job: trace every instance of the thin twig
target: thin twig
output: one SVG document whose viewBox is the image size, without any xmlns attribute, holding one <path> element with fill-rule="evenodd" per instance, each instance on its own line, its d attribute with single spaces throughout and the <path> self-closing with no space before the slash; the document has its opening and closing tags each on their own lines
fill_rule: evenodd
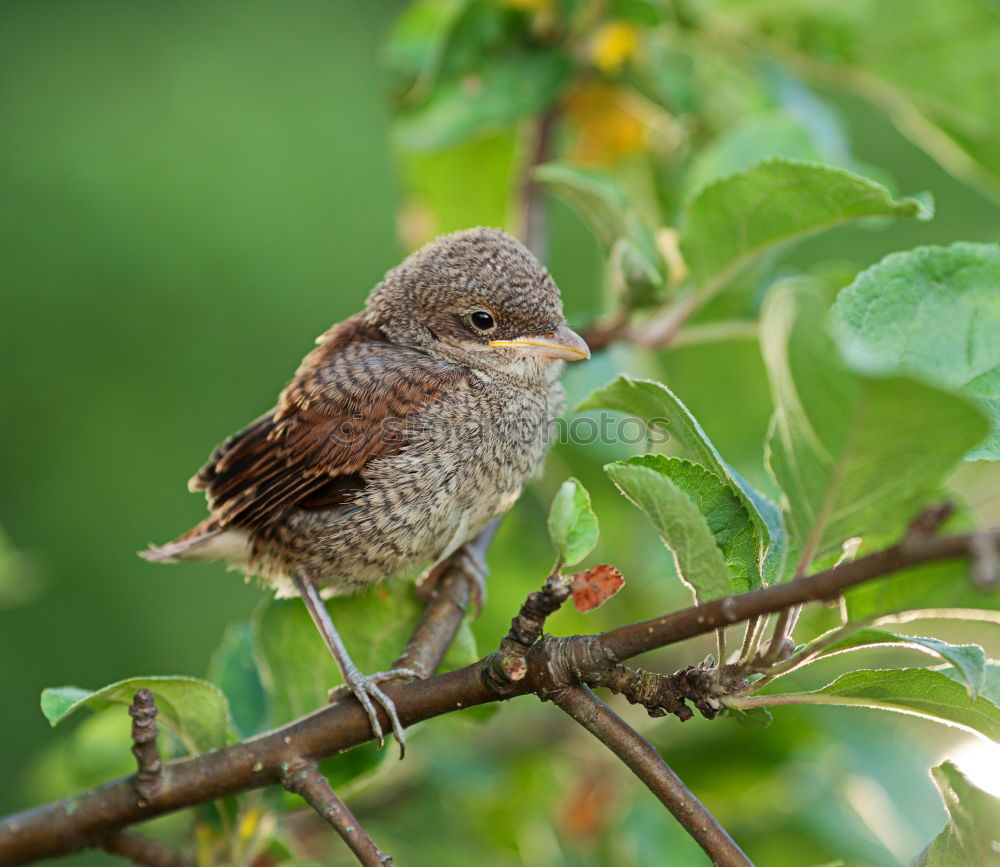
<svg viewBox="0 0 1000 867">
<path fill-rule="evenodd" d="M 138 769 L 134 779 L 135 789 L 141 800 L 140 804 L 146 804 L 156 796 L 162 784 L 161 770 L 162 766 L 157 746 L 158 729 L 156 719 L 158 711 L 152 691 L 145 687 L 136 692 L 127 712 L 132 718 L 131 738 L 133 742 L 132 751 L 137 761 Z"/>
<path fill-rule="evenodd" d="M 786 650 L 800 610 L 799 605 L 781 611 L 775 623 L 771 638 L 763 657 L 763 665 L 773 665 Z"/>
<path fill-rule="evenodd" d="M 752 863 L 720 824 L 666 763 L 651 744 L 643 738 L 605 703 L 585 686 L 566 688 L 553 698 L 554 703 L 613 751 L 667 808 L 719 867 L 752 867 Z"/>
<path fill-rule="evenodd" d="M 528 157 L 523 168 L 520 186 L 520 212 L 522 241 L 541 263 L 547 260 L 548 246 L 547 215 L 545 206 L 544 187 L 534 178 L 534 169 L 551 159 L 554 143 L 554 135 L 559 113 L 558 107 L 552 106 L 538 117 L 532 132 L 532 140 Z"/>
<path fill-rule="evenodd" d="M 379 849 L 348 808 L 332 789 L 328 780 L 319 770 L 315 763 L 300 760 L 290 764 L 282 777 L 282 784 L 286 790 L 300 796 L 318 813 L 321 818 L 333 827 L 362 864 L 366 867 L 384 867 L 393 863 L 391 858 Z"/>
<path fill-rule="evenodd" d="M 436 672 L 464 619 L 474 592 L 482 593 L 482 588 L 475 588 L 475 579 L 466 573 L 468 556 L 484 564 L 486 553 L 499 527 L 500 518 L 496 518 L 482 531 L 444 564 L 435 582 L 423 614 L 402 655 L 392 666 L 412 668 L 430 675 Z"/>
<path fill-rule="evenodd" d="M 725 665 L 727 657 L 727 646 L 725 629 L 718 629 L 716 632 L 716 640 L 717 662 L 719 666 Z"/>
<path fill-rule="evenodd" d="M 195 867 L 195 862 L 188 860 L 161 842 L 127 831 L 120 831 L 103 838 L 100 843 L 100 848 L 107 852 L 125 858 L 142 867 Z"/>
<path fill-rule="evenodd" d="M 345 702 L 325 707 L 286 726 L 213 752 L 166 763 L 163 785 L 154 802 L 143 808 L 136 803 L 133 777 L 124 777 L 83 793 L 0 819 L 0 864 L 11 865 L 73 852 L 91 845 L 94 840 L 132 824 L 218 798 L 279 783 L 283 765 L 299 759 L 317 761 L 372 740 L 368 717 L 356 702 Z M 563 642 L 590 641 L 604 656 L 622 660 L 732 624 L 808 602 L 836 600 L 847 589 L 921 563 L 969 557 L 972 547 L 987 539 L 995 552 L 1000 540 L 1000 530 L 915 539 L 802 579 L 713 601 L 655 619 L 622 627 L 600 635 L 536 643 L 527 656 L 528 676 L 500 692 L 486 680 L 494 659 L 492 655 L 470 666 L 424 680 L 385 686 L 406 726 L 446 713 L 544 689 L 551 662 L 549 654 Z"/>
<path fill-rule="evenodd" d="M 737 666 L 745 667 L 756 651 L 756 643 L 755 638 L 759 622 L 759 618 L 754 618 L 746 622 L 743 642 L 737 660 Z"/>
<path fill-rule="evenodd" d="M 954 504 L 946 501 L 923 509 L 909 524 L 900 542 L 901 546 L 916 544 L 934 536 L 955 510 Z M 787 657 L 794 648 L 791 638 L 801 612 L 801 605 L 790 607 L 779 614 L 774 627 L 771 640 L 763 659 L 764 666 L 769 666 Z M 816 546 L 818 525 L 813 529 L 801 555 L 793 580 L 800 580 L 805 574 L 810 564 Z M 973 564 L 977 563 L 974 540 L 969 550 Z M 991 560 L 995 566 L 995 557 Z"/>
<path fill-rule="evenodd" d="M 505 684 L 522 679 L 527 673 L 526 657 L 529 650 L 542 636 L 546 619 L 558 610 L 571 594 L 571 583 L 563 580 L 557 571 L 551 574 L 541 589 L 530 593 L 511 623 L 511 628 L 501 641 L 498 653 L 494 655 L 496 663 L 494 674 L 498 683 Z"/>
</svg>

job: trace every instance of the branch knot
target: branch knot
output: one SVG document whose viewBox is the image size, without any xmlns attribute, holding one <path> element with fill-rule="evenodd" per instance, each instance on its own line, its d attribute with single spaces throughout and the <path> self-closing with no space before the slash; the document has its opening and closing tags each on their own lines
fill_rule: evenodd
<svg viewBox="0 0 1000 867">
<path fill-rule="evenodd" d="M 140 799 L 140 806 L 146 806 L 158 793 L 162 785 L 161 769 L 162 765 L 158 752 L 156 740 L 159 733 L 156 719 L 158 711 L 152 691 L 144 687 L 136 692 L 127 712 L 132 718 L 131 738 L 133 742 L 132 751 L 137 761 L 138 769 L 134 779 L 134 788 Z"/>
</svg>

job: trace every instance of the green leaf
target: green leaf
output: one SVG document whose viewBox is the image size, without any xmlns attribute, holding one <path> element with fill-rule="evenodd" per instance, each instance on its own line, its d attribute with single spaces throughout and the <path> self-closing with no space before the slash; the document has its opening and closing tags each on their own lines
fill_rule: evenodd
<svg viewBox="0 0 1000 867">
<path fill-rule="evenodd" d="M 298 598 L 285 600 L 265 600 L 254 613 L 254 650 L 262 681 L 271 698 L 271 725 L 283 724 L 327 704 L 328 690 L 343 682 L 335 662 L 324 644 L 303 603 Z M 403 581 L 377 587 L 357 596 L 335 598 L 327 602 L 328 610 L 355 664 L 365 673 L 387 669 L 402 652 L 424 609 L 409 583 Z"/>
<path fill-rule="evenodd" d="M 725 716 L 736 721 L 741 725 L 753 729 L 761 729 L 768 728 L 773 721 L 773 714 L 765 708 L 760 707 L 741 710 L 734 708 L 725 708 Z"/>
<path fill-rule="evenodd" d="M 974 787 L 952 762 L 946 762 L 930 771 L 939 791 L 950 819 L 946 827 L 914 863 L 914 867 L 954 867 L 958 865 L 973 865 L 984 867 L 1000 865 L 1000 800 Z"/>
<path fill-rule="evenodd" d="M 995 120 L 1000 114 L 1000 90 L 997 86 L 997 58 L 1000 54 L 1000 8 L 995 0 L 954 0 L 943 4 L 934 0 L 885 0 L 881 2 L 851 4 L 810 0 L 788 0 L 780 4 L 728 2 L 727 14 L 749 19 L 737 25 L 759 30 L 788 44 L 805 62 L 790 58 L 791 66 L 826 88 L 835 77 L 839 86 L 858 94 L 882 113 L 891 105 L 889 115 L 906 135 L 961 179 L 997 195 L 1000 172 L 1000 141 L 995 133 Z"/>
<path fill-rule="evenodd" d="M 641 458 L 607 464 L 605 471 L 623 494 L 646 514 L 673 555 L 679 577 L 692 591 L 698 603 L 730 595 L 733 583 L 727 564 L 706 519 L 698 505 L 670 475 L 667 458 L 659 458 L 665 465 L 650 465 L 647 458 Z"/>
<path fill-rule="evenodd" d="M 558 553 L 561 565 L 572 566 L 583 560 L 593 549 L 597 542 L 599 533 L 598 520 L 591 507 L 590 495 L 580 482 L 574 478 L 570 478 L 562 484 L 551 505 L 548 521 L 549 535 Z"/>
<path fill-rule="evenodd" d="M 1000 707 L 996 705 L 1000 683 L 1000 666 L 988 665 L 982 694 L 974 699 L 970 697 L 965 687 L 946 671 L 917 668 L 873 670 L 864 669 L 846 673 L 826 686 L 814 691 L 781 695 L 761 695 L 734 702 L 734 706 L 744 710 L 755 707 L 795 704 L 824 704 L 866 707 L 894 711 L 923 717 L 983 735 L 992 740 L 1000 742 Z"/>
<path fill-rule="evenodd" d="M 1000 246 L 993 244 L 957 243 L 948 247 L 924 247 L 891 255 L 859 274 L 855 281 L 840 293 L 833 310 L 838 320 L 838 338 L 845 355 L 856 365 L 877 373 L 909 372 L 934 384 L 970 397 L 989 415 L 993 428 L 989 438 L 966 456 L 970 459 L 1000 459 L 1000 291 Z"/>
<path fill-rule="evenodd" d="M 229 710 L 226 698 L 218 687 L 207 681 L 190 677 L 175 676 L 134 678 L 117 682 L 95 691 L 72 687 L 50 688 L 43 691 L 41 697 L 41 710 L 53 727 L 84 706 L 95 711 L 115 705 L 130 705 L 136 691 L 146 687 L 153 692 L 158 710 L 158 719 L 175 734 L 189 752 L 195 754 L 226 745 L 229 725 Z"/>
<path fill-rule="evenodd" d="M 385 56 L 388 67 L 404 78 L 411 91 L 407 96 L 417 98 L 433 85 L 450 36 L 457 21 L 468 4 L 468 0 L 414 0 L 403 10 L 394 23 L 385 45 Z"/>
<path fill-rule="evenodd" d="M 741 270 L 762 254 L 792 240 L 857 218 L 879 216 L 929 218 L 931 211 L 927 205 L 913 198 L 896 201 L 885 187 L 843 169 L 802 161 L 770 159 L 703 187 L 687 203 L 680 247 L 695 286 L 708 295 L 724 285 Z"/>
<path fill-rule="evenodd" d="M 768 440 L 768 466 L 784 494 L 783 510 L 790 549 L 796 552 L 790 565 L 801 573 L 815 560 L 835 553 L 847 538 L 878 532 L 908 518 L 938 490 L 943 477 L 964 454 L 984 437 L 989 427 L 979 410 L 964 399 L 904 377 L 878 378 L 852 374 L 841 361 L 823 327 L 826 312 L 817 294 L 800 285 L 788 282 L 771 292 L 763 313 L 761 342 L 776 407 Z"/>
<path fill-rule="evenodd" d="M 968 619 L 972 618 L 1000 622 L 1000 594 L 986 592 L 972 585 L 969 579 L 969 563 L 963 560 L 950 560 L 925 564 L 900 571 L 876 582 L 869 582 L 848 590 L 845 596 L 848 614 L 853 619 L 862 619 L 891 613 L 912 611 L 923 612 L 923 616 Z"/>
<path fill-rule="evenodd" d="M 974 585 L 970 579 L 970 565 L 966 559 L 959 558 L 926 563 L 898 571 L 877 581 L 863 583 L 847 590 L 843 597 L 849 619 L 866 621 L 878 617 L 881 622 L 877 625 L 894 624 L 927 617 L 989 620 L 1000 623 L 1000 594 Z M 979 522 L 970 505 L 956 491 L 945 489 L 935 494 L 934 502 L 950 501 L 957 508 L 938 530 L 941 534 L 964 533 L 979 530 Z M 905 532 L 913 516 L 907 516 L 884 534 L 874 534 L 864 539 L 854 556 L 861 557 L 894 545 Z"/>
<path fill-rule="evenodd" d="M 609 249 L 616 241 L 627 233 L 629 215 L 633 209 L 625 190 L 615 177 L 604 171 L 565 163 L 551 162 L 537 167 L 534 171 L 535 180 L 548 186 L 580 214 L 602 244 Z"/>
<path fill-rule="evenodd" d="M 323 642 L 302 601 L 298 598 L 285 600 L 268 599 L 258 606 L 253 618 L 254 654 L 262 681 L 270 698 L 270 725 L 280 725 L 327 705 L 329 690 L 343 682 L 335 662 Z M 403 651 L 424 610 L 409 581 L 399 581 L 371 589 L 362 595 L 336 598 L 327 602 L 328 610 L 355 664 L 366 674 L 388 669 Z M 337 787 L 370 772 L 379 765 L 389 752 L 370 745 L 324 761 L 320 769 Z M 479 658 L 467 619 L 462 625 L 442 664 L 443 671 L 463 666 Z"/>
<path fill-rule="evenodd" d="M 228 700 L 235 730 L 242 739 L 260 731 L 267 716 L 268 702 L 253 655 L 253 627 L 250 622 L 242 621 L 228 625 L 222 641 L 213 654 L 209 666 L 208 679 L 220 687 Z"/>
<path fill-rule="evenodd" d="M 802 85 L 778 73 L 779 92 L 790 105 L 751 114 L 738 121 L 697 153 L 684 180 L 684 190 L 692 191 L 714 180 L 746 169 L 755 163 L 774 157 L 836 166 L 884 184 L 881 174 L 875 167 L 863 165 L 852 158 L 846 149 L 845 136 L 835 113 L 825 107 Z"/>
<path fill-rule="evenodd" d="M 464 75 L 459 78 L 440 81 L 423 105 L 401 115 L 396 124 L 396 139 L 403 148 L 419 150 L 440 148 L 477 134 L 497 130 L 528 114 L 543 110 L 554 101 L 573 75 L 573 62 L 569 56 L 555 49 L 492 59 L 476 73 Z"/>
<path fill-rule="evenodd" d="M 880 629 L 868 628 L 859 630 L 827 648 L 820 656 L 829 656 L 848 651 L 866 649 L 881 646 L 909 648 L 936 656 L 952 665 L 965 684 L 970 698 L 975 699 L 984 686 L 987 662 L 983 648 L 978 645 L 953 645 L 935 638 L 896 634 Z"/>
<path fill-rule="evenodd" d="M 472 225 L 508 226 L 509 193 L 507 186 L 514 164 L 517 145 L 516 130 L 506 130 L 499 134 L 480 136 L 450 147 L 429 151 L 409 151 L 399 154 L 399 164 L 407 195 L 407 208 L 401 219 L 405 222 L 416 216 L 417 240 L 428 240 L 435 235 L 465 229 Z M 468 178 L 476 177 L 476 184 L 470 185 Z M 419 224 L 426 220 L 426 228 Z"/>
<path fill-rule="evenodd" d="M 560 163 L 549 163 L 535 168 L 534 177 L 551 188 L 579 213 L 606 249 L 615 251 L 612 260 L 617 262 L 634 303 L 639 304 L 655 300 L 666 281 L 667 266 L 650 229 L 633 208 L 624 189 L 615 177 L 599 170 Z"/>
<path fill-rule="evenodd" d="M 0 611 L 12 609 L 22 606 L 36 599 L 42 592 L 42 584 L 38 571 L 33 566 L 30 559 L 23 553 L 14 549 L 2 527 L 0 527 Z"/>
<path fill-rule="evenodd" d="M 628 460 L 629 465 L 645 466 L 668 476 L 682 493 L 695 504 L 707 523 L 729 569 L 732 580 L 731 592 L 744 592 L 762 586 L 757 559 L 760 543 L 755 526 L 744 504 L 734 489 L 714 473 L 701 466 L 679 458 L 670 458 L 660 455 L 645 455 Z"/>
<path fill-rule="evenodd" d="M 662 384 L 647 380 L 635 380 L 627 376 L 621 377 L 592 393 L 578 406 L 578 410 L 607 408 L 641 418 L 648 426 L 666 430 L 679 441 L 692 459 L 728 484 L 736 493 L 753 522 L 758 546 L 757 561 L 765 580 L 771 580 L 778 574 L 784 545 L 780 511 L 755 490 L 725 462 L 695 418 L 675 394 Z"/>
</svg>

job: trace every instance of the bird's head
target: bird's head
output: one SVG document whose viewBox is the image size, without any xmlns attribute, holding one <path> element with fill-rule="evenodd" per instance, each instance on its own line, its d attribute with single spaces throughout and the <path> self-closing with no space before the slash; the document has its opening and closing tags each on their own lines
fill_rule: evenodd
<svg viewBox="0 0 1000 867">
<path fill-rule="evenodd" d="M 476 228 L 444 236 L 416 251 L 390 272 L 370 295 L 366 309 L 368 323 L 377 326 L 390 340 L 477 369 L 503 372 L 512 376 L 531 379 L 555 379 L 561 366 L 554 362 L 586 359 L 591 355 L 585 341 L 565 324 L 559 291 L 549 274 L 519 241 L 497 229 Z"/>
</svg>

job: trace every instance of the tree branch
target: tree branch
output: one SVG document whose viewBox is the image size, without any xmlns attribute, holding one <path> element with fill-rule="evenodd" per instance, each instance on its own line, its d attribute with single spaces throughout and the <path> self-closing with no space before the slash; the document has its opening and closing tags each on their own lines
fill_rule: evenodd
<svg viewBox="0 0 1000 867">
<path fill-rule="evenodd" d="M 385 686 L 405 726 L 463 708 L 530 693 L 543 695 L 553 686 L 553 670 L 561 674 L 563 686 L 586 682 L 588 660 L 602 663 L 595 669 L 603 671 L 609 659 L 619 661 L 738 622 L 803 603 L 835 599 L 851 587 L 921 563 L 968 557 L 988 541 L 995 554 L 1000 538 L 1000 529 L 986 532 L 905 540 L 890 548 L 800 580 L 718 600 L 598 635 L 553 639 L 535 644 L 526 656 L 526 677 L 498 688 L 487 677 L 495 667 L 495 654 L 467 667 L 420 681 Z M 367 742 L 372 737 L 367 715 L 356 702 L 343 702 L 323 708 L 281 728 L 214 752 L 165 763 L 161 790 L 143 807 L 135 796 L 134 776 L 110 782 L 93 790 L 10 816 L 0 821 L 0 864 L 18 864 L 40 858 L 69 853 L 93 844 L 109 834 L 137 822 L 225 796 L 280 783 L 284 766 L 300 760 L 317 761 Z"/>
<path fill-rule="evenodd" d="M 130 832 L 121 831 L 105 837 L 100 843 L 100 848 L 112 854 L 125 858 L 142 867 L 195 867 L 194 862 L 188 860 L 158 841 Z"/>
<path fill-rule="evenodd" d="M 654 747 L 585 686 L 565 688 L 553 699 L 554 703 L 614 752 L 664 805 L 719 867 L 753 867 L 752 863 L 712 815 L 665 762 Z"/>
<path fill-rule="evenodd" d="M 299 761 L 288 766 L 282 777 L 282 784 L 286 790 L 300 796 L 318 813 L 320 817 L 334 828 L 361 863 L 367 867 L 392 867 L 392 858 L 384 854 L 365 831 L 346 805 L 335 793 L 327 779 L 313 762 Z"/>
<path fill-rule="evenodd" d="M 665 616 L 615 629 L 600 637 L 602 645 L 618 659 L 627 659 L 652 649 L 686 640 L 724 626 L 744 621 L 756 616 L 780 611 L 795 605 L 818 601 L 833 601 L 850 588 L 909 567 L 933 561 L 971 557 L 979 539 L 989 539 L 995 552 L 1000 540 L 1000 528 L 981 532 L 937 537 L 907 539 L 894 546 L 853 561 L 847 562 L 809 577 L 734 596 L 726 597 Z"/>
<path fill-rule="evenodd" d="M 132 751 L 137 760 L 138 768 L 135 778 L 135 790 L 142 801 L 148 801 L 155 796 L 162 784 L 161 772 L 162 766 L 157 746 L 158 729 L 156 719 L 158 711 L 152 691 L 148 689 L 141 689 L 136 692 L 130 705 L 128 711 L 133 720 L 131 732 L 133 743 Z"/>
<path fill-rule="evenodd" d="M 551 107 L 538 117 L 532 132 L 532 138 L 529 154 L 524 166 L 520 183 L 520 205 L 521 233 L 524 243 L 540 262 L 544 263 L 547 259 L 548 247 L 547 223 L 543 188 L 534 177 L 534 168 L 549 161 L 553 150 L 555 129 L 559 112 L 557 107 Z"/>
<path fill-rule="evenodd" d="M 474 591 L 482 593 L 476 584 L 476 576 L 468 574 L 468 557 L 482 563 L 499 526 L 500 518 L 496 518 L 473 539 L 442 565 L 441 573 L 436 577 L 423 614 L 401 657 L 394 663 L 393 667 L 405 667 L 432 674 L 438 669 L 466 615 Z"/>
</svg>

